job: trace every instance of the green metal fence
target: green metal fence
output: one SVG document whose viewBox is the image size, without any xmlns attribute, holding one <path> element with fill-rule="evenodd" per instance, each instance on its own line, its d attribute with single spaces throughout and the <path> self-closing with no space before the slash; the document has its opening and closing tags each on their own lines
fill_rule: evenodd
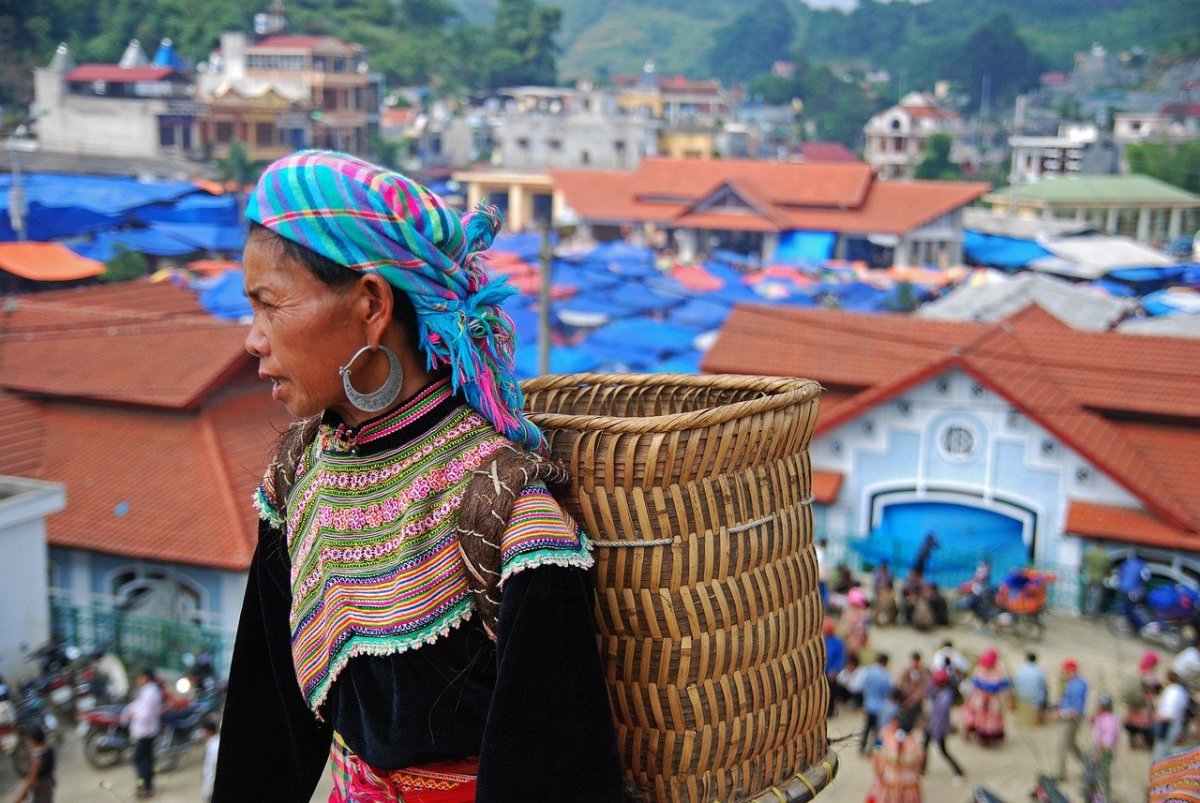
<svg viewBox="0 0 1200 803">
<path fill-rule="evenodd" d="M 184 659 L 185 654 L 197 655 L 205 651 L 211 652 L 216 667 L 227 667 L 232 647 L 233 635 L 227 632 L 189 622 L 173 621 L 138 615 L 105 606 L 81 606 L 54 599 L 51 603 L 51 634 L 87 651 L 102 643 L 131 669 L 143 667 L 183 671 L 187 669 Z"/>
</svg>

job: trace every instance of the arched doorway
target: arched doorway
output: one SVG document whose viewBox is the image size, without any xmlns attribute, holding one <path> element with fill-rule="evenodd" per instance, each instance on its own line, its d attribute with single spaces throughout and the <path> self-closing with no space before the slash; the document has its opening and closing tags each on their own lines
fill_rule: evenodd
<svg viewBox="0 0 1200 803">
<path fill-rule="evenodd" d="M 873 564 L 887 561 L 897 576 L 903 576 L 912 565 L 926 535 L 932 532 L 938 544 L 927 565 L 926 576 L 939 586 L 955 585 L 969 578 L 979 562 L 985 560 L 990 564 L 993 577 L 1001 577 L 1010 570 L 1029 563 L 1030 550 L 1024 535 L 1029 525 L 1021 517 L 994 509 L 942 500 L 895 501 L 882 507 L 877 523 L 858 550 L 863 559 Z"/>
</svg>

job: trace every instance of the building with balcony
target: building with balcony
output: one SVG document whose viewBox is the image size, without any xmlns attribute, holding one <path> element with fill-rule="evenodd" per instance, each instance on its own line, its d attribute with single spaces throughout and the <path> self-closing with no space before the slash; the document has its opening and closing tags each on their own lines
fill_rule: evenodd
<svg viewBox="0 0 1200 803">
<path fill-rule="evenodd" d="M 308 36 L 274 33 L 256 41 L 239 32 L 222 33 L 220 48 L 212 54 L 206 71 L 199 76 L 199 94 L 212 108 L 201 129 L 201 141 L 216 155 L 226 152 L 234 140 L 269 158 L 271 153 L 285 153 L 300 147 L 320 147 L 367 155 L 371 136 L 378 133 L 382 80 L 369 72 L 365 48 L 330 35 Z"/>
<path fill-rule="evenodd" d="M 612 91 L 587 87 L 572 89 L 530 86 L 510 88 L 487 100 L 478 108 L 479 115 L 461 116 L 458 125 L 467 124 L 481 115 L 491 146 L 490 162 L 494 167 L 506 170 L 540 170 L 559 168 L 631 169 L 657 150 L 657 139 L 662 123 L 642 111 L 628 111 L 620 107 Z M 459 137 L 457 141 L 466 142 L 468 138 Z"/>
<path fill-rule="evenodd" d="M 965 127 L 961 118 L 956 112 L 939 107 L 932 96 L 922 92 L 912 92 L 901 99 L 900 103 L 872 116 L 864 128 L 866 143 L 863 159 L 871 165 L 877 177 L 884 179 L 911 179 L 923 157 L 926 143 L 934 134 L 945 134 L 951 137 L 952 145 L 950 159 L 958 164 L 968 161 L 969 153 L 963 141 Z"/>
<path fill-rule="evenodd" d="M 1070 128 L 1064 125 L 1056 136 L 1015 135 L 1009 138 L 1009 145 L 1012 150 L 1010 180 L 1019 183 L 1027 183 L 1050 177 L 1079 174 L 1086 172 L 1112 172 L 1109 170 L 1088 170 L 1088 165 L 1096 160 L 1087 158 L 1089 153 L 1097 150 L 1099 136 L 1095 126 Z"/>
</svg>

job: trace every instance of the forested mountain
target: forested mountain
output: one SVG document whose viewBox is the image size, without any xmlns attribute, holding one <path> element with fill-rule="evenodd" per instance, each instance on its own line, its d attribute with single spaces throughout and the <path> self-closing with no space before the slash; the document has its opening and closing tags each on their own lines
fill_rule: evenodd
<svg viewBox="0 0 1200 803">
<path fill-rule="evenodd" d="M 601 81 L 614 74 L 638 72 L 649 59 L 659 72 L 744 81 L 776 60 L 801 57 L 810 64 L 834 63 L 887 68 L 911 87 L 928 85 L 937 78 L 950 77 L 969 85 L 975 76 L 963 74 L 962 57 L 974 54 L 976 72 L 984 58 L 1003 71 L 1003 60 L 1027 50 L 1025 70 L 1070 68 L 1072 54 L 1098 41 L 1114 51 L 1140 46 L 1152 52 L 1200 53 L 1200 16 L 1196 0 L 933 0 L 921 2 L 866 0 L 851 12 L 812 10 L 799 0 L 362 0 L 287 0 L 293 31 L 326 32 L 363 42 L 371 49 L 372 65 L 386 72 L 393 83 L 433 82 L 443 86 L 479 86 L 552 74 L 561 80 L 583 77 Z M 27 68 L 48 62 L 57 41 L 67 41 L 79 61 L 113 61 L 135 35 L 150 52 L 161 37 L 170 37 L 191 59 L 203 59 L 223 29 L 249 30 L 255 12 L 264 11 L 269 0 L 28 0 L 0 5 L 0 103 L 27 92 Z M 547 44 L 551 35 L 557 44 L 557 65 Z"/>
<path fill-rule="evenodd" d="M 962 44 L 970 35 L 1002 11 L 1011 17 L 1022 39 L 1053 68 L 1067 69 L 1074 54 L 1099 41 L 1113 51 L 1139 46 L 1157 52 L 1200 53 L 1200 7 L 1195 0 L 1087 0 L 930 0 L 922 2 L 864 0 L 851 12 L 811 9 L 799 0 L 784 0 L 797 23 L 794 43 L 814 61 L 863 62 L 892 69 L 903 67 L 922 78 L 937 65 L 939 55 Z M 637 71 L 646 59 L 654 59 L 662 71 L 703 74 L 715 32 L 757 4 L 752 0 L 556 0 L 563 13 L 560 68 L 564 76 Z M 457 6 L 479 16 L 488 3 L 477 0 L 453 0 Z M 746 50 L 756 49 L 757 42 L 745 42 Z"/>
</svg>

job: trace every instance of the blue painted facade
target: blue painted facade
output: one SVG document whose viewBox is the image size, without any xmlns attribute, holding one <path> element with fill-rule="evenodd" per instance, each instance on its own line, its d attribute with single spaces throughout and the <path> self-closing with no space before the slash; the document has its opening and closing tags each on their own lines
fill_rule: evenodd
<svg viewBox="0 0 1200 803">
<path fill-rule="evenodd" d="M 989 549 L 980 529 L 1017 533 L 1028 560 L 1072 570 L 1077 568 L 1083 541 L 1064 532 L 1068 508 L 1072 499 L 1139 508 L 1140 502 L 1050 432 L 1024 416 L 1019 408 L 958 369 L 952 369 L 815 438 L 811 448 L 814 468 L 844 475 L 839 497 L 830 505 L 818 505 L 814 516 L 816 535 L 830 540 L 832 555 L 844 556 L 853 566 L 857 557 L 854 546 L 875 532 L 875 542 L 891 536 L 883 530 L 892 522 L 907 522 L 905 531 L 893 546 L 903 561 L 910 561 L 924 532 L 912 532 L 915 508 L 903 512 L 899 506 L 923 505 L 931 523 L 942 528 L 943 554 L 956 553 L 961 564 L 938 581 L 970 576 L 972 548 L 982 556 Z"/>
</svg>

